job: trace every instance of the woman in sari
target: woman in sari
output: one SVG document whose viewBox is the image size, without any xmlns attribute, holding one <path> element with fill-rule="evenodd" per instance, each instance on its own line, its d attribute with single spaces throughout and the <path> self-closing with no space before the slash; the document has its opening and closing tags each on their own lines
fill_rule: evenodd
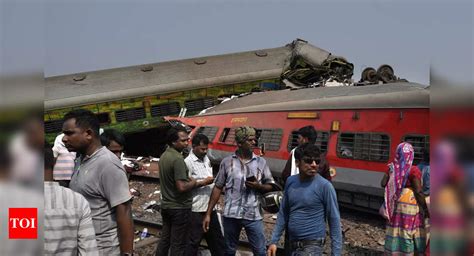
<svg viewBox="0 0 474 256">
<path fill-rule="evenodd" d="M 385 188 L 385 200 L 384 204 L 387 221 L 385 244 L 385 254 L 392 255 L 417 255 L 424 254 L 426 246 L 426 236 L 424 226 L 424 218 L 428 216 L 427 208 L 421 185 L 421 172 L 417 167 L 412 165 L 414 156 L 414 151 L 411 144 L 404 142 L 397 146 L 395 157 L 393 161 L 389 166 L 389 171 L 382 180 L 382 184 Z"/>
</svg>

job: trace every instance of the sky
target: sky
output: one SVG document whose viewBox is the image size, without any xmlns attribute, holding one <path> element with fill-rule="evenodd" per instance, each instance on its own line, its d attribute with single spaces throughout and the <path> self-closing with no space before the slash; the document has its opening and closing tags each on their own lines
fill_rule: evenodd
<svg viewBox="0 0 474 256">
<path fill-rule="evenodd" d="M 46 2 L 44 6 L 44 57 L 44 73 L 46 77 L 135 65 L 283 46 L 298 37 L 335 55 L 343 56 L 355 65 L 353 79 L 358 80 L 364 67 L 377 67 L 383 64 L 390 64 L 394 69 L 396 75 L 414 82 L 430 84 L 430 69 L 462 82 L 473 81 L 473 2 L 465 0 L 439 1 L 372 0 L 350 1 L 346 0 L 320 1 L 239 1 L 235 0 L 207 1 L 179 0 L 175 1 L 111 0 L 83 1 L 58 0 Z"/>
</svg>

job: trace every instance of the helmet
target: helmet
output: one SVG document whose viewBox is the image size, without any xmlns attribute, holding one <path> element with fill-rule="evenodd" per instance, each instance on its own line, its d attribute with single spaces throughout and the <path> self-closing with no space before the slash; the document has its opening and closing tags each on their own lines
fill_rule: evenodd
<svg viewBox="0 0 474 256">
<path fill-rule="evenodd" d="M 279 210 L 281 201 L 283 196 L 283 192 L 281 191 L 272 191 L 262 195 L 261 200 L 261 204 L 264 210 L 270 213 L 277 213 Z"/>
</svg>

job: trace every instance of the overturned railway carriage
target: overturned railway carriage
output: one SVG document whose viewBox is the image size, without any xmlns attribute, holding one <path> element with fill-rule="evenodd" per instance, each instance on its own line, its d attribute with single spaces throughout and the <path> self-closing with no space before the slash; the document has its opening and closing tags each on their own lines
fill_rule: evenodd
<svg viewBox="0 0 474 256">
<path fill-rule="evenodd" d="M 74 108 L 86 108 L 97 114 L 103 128 L 114 128 L 124 133 L 127 141 L 125 150 L 131 155 L 152 155 L 158 157 L 163 150 L 163 116 L 183 114 L 192 115 L 217 104 L 226 97 L 257 91 L 278 90 L 294 83 L 305 83 L 318 80 L 351 78 L 353 65 L 334 56 L 329 52 L 311 45 L 299 39 L 285 46 L 281 47 L 172 61 L 59 76 L 47 77 L 45 91 L 45 128 L 47 141 L 51 142 L 61 130 L 63 115 Z M 289 73 L 293 68 L 297 69 Z"/>
<path fill-rule="evenodd" d="M 162 116 L 177 115 L 185 109 L 187 114 L 195 114 L 202 110 L 218 103 L 220 98 L 254 91 L 280 89 L 279 81 L 283 64 L 292 50 L 287 47 L 274 48 L 220 55 L 157 63 L 105 70 L 87 72 L 46 78 L 45 97 L 45 130 L 48 141 L 52 142 L 57 134 L 61 132 L 63 115 L 74 108 L 83 108 L 88 109 L 97 114 L 103 128 L 114 128 L 126 134 L 127 143 L 126 152 L 133 155 L 152 155 L 158 157 L 163 149 L 164 140 Z"/>
<path fill-rule="evenodd" d="M 367 210 L 375 210 L 380 207 L 384 191 L 380 186 L 380 181 L 387 168 L 388 162 L 392 160 L 395 149 L 400 141 L 409 141 L 415 148 L 415 164 L 421 160 L 424 150 L 429 147 L 429 90 L 421 85 L 412 83 L 390 83 L 392 84 L 362 86 L 326 87 L 256 93 L 229 101 L 216 106 L 203 115 L 178 119 L 194 128 L 193 133 L 202 133 L 207 135 L 211 141 L 209 155 L 212 161 L 217 164 L 222 159 L 236 149 L 234 134 L 235 127 L 245 125 L 254 126 L 257 130 L 259 145 L 265 144 L 265 157 L 275 178 L 280 176 L 291 150 L 297 145 L 295 131 L 301 127 L 312 124 L 318 132 L 317 144 L 325 152 L 331 166 L 336 172 L 333 181 L 341 204 Z"/>
</svg>

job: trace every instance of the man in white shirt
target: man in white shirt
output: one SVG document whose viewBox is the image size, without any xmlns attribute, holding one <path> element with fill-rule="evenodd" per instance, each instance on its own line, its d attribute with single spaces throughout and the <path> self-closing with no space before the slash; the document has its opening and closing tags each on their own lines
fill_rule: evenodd
<svg viewBox="0 0 474 256">
<path fill-rule="evenodd" d="M 317 132 L 314 127 L 310 125 L 311 126 L 307 126 L 300 128 L 297 132 L 298 135 L 297 140 L 298 146 L 290 152 L 290 157 L 287 162 L 282 173 L 282 177 L 285 182 L 289 176 L 298 174 L 299 170 L 295 161 L 294 153 L 296 149 L 306 143 L 314 145 L 317 139 Z M 329 181 L 333 180 L 332 179 L 329 169 L 329 164 L 324 153 L 321 157 L 321 162 L 319 166 L 318 172 L 321 176 Z"/>
<path fill-rule="evenodd" d="M 209 231 L 205 234 L 202 227 L 202 221 L 207 209 L 209 200 L 213 187 L 213 176 L 211 164 L 207 154 L 209 139 L 204 134 L 196 134 L 192 140 L 192 150 L 185 160 L 186 165 L 189 171 L 189 175 L 197 180 L 197 185 L 192 191 L 193 195 L 191 220 L 190 241 L 188 247 L 187 255 L 198 255 L 198 248 L 203 236 L 206 240 L 212 255 L 223 255 L 224 249 L 224 241 L 216 211 L 214 210 L 211 215 L 211 222 Z"/>
</svg>

